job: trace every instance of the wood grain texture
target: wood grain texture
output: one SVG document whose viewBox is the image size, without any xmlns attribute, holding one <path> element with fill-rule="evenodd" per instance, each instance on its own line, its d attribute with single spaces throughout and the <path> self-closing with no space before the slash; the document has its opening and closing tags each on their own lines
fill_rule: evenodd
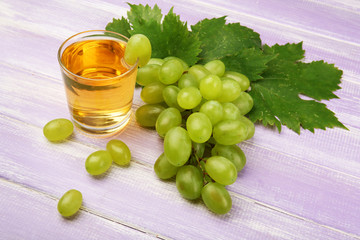
<svg viewBox="0 0 360 240">
<path fill-rule="evenodd" d="M 127 142 L 133 154 L 132 165 L 128 168 L 113 167 L 108 174 L 100 178 L 91 178 L 84 169 L 84 159 L 93 151 L 104 148 L 109 139 L 91 139 L 76 132 L 70 141 L 60 144 L 50 144 L 42 135 L 42 127 L 47 121 L 59 117 L 69 117 L 64 90 L 56 57 L 58 46 L 68 37 L 83 30 L 102 29 L 114 17 L 125 16 L 128 9 L 126 3 L 112 0 L 96 1 L 14 1 L 6 0 L 0 2 L 0 49 L 2 56 L 0 63 L 0 142 L 0 239 L 21 239 L 27 236 L 31 239 L 49 238 L 53 239 L 62 234 L 68 239 L 96 239 L 100 237 L 124 239 L 146 239 L 155 237 L 177 239 L 360 239 L 360 128 L 360 83 L 359 2 L 352 0 L 308 1 L 293 0 L 290 5 L 278 0 L 239 1 L 197 0 L 176 2 L 165 0 L 156 1 L 165 14 L 174 4 L 174 12 L 181 15 L 181 19 L 193 24 L 202 19 L 227 15 L 230 22 L 240 22 L 260 33 L 264 44 L 268 44 L 304 41 L 307 61 L 323 59 L 338 66 L 344 71 L 342 89 L 335 93 L 341 98 L 325 102 L 328 106 L 351 131 L 335 129 L 313 133 L 304 131 L 300 136 L 285 128 L 280 134 L 273 129 L 257 126 L 254 138 L 240 145 L 247 155 L 248 163 L 235 184 L 228 187 L 233 198 L 233 208 L 228 215 L 220 217 L 210 213 L 201 202 L 192 203 L 181 198 L 172 182 L 158 181 L 152 169 L 153 163 L 163 150 L 162 141 L 153 130 L 140 128 L 133 119 L 127 129 L 121 135 L 113 136 Z M 69 188 L 77 188 L 84 193 L 84 207 L 76 219 L 70 222 L 65 221 L 55 212 L 56 200 Z M 136 90 L 133 110 L 143 104 Z M 20 218 L 23 224 L 19 231 L 13 230 Z M 138 3 L 154 5 L 155 1 L 132 1 Z M 29 204 L 22 205 L 17 199 L 27 199 Z M 46 223 L 44 234 L 40 231 Z"/>
</svg>

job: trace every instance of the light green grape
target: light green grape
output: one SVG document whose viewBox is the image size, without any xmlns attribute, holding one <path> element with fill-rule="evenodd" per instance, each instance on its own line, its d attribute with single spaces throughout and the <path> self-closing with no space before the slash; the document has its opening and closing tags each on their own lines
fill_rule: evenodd
<svg viewBox="0 0 360 240">
<path fill-rule="evenodd" d="M 192 109 L 199 105 L 202 99 L 201 93 L 200 93 L 199 89 L 198 89 L 194 87 L 187 87 L 180 90 L 177 97 L 177 101 L 180 107 L 184 108 L 185 109 Z"/>
<path fill-rule="evenodd" d="M 151 55 L 151 44 L 149 40 L 145 35 L 141 34 L 136 34 L 132 36 L 131 36 L 127 43 L 125 50 L 124 57 L 125 61 L 130 65 L 134 65 L 138 59 L 138 64 L 141 68 L 142 67 L 146 65 L 150 59 Z"/>
<path fill-rule="evenodd" d="M 233 79 L 238 82 L 241 88 L 241 91 L 244 91 L 248 89 L 250 85 L 250 82 L 248 78 L 244 75 L 240 73 L 231 71 L 226 71 L 223 76 L 223 77 L 227 77 Z"/>
<path fill-rule="evenodd" d="M 221 104 L 217 101 L 213 100 L 211 100 L 206 102 L 201 106 L 200 111 L 200 112 L 204 113 L 210 120 L 213 126 L 219 122 L 223 119 L 223 108 Z"/>
<path fill-rule="evenodd" d="M 62 141 L 69 137 L 73 132 L 74 127 L 71 121 L 67 119 L 59 118 L 60 119 L 56 119 L 52 120 L 45 125 L 43 129 L 43 133 L 46 138 L 50 141 L 55 142 Z"/>
<path fill-rule="evenodd" d="M 216 144 L 211 151 L 212 156 L 222 156 L 226 158 L 232 162 L 235 166 L 238 172 L 242 170 L 244 167 L 246 163 L 246 157 L 244 153 L 239 146 L 235 145 L 226 145 Z"/>
<path fill-rule="evenodd" d="M 212 100 L 218 98 L 220 95 L 222 91 L 222 82 L 220 78 L 216 75 L 212 74 L 206 76 L 200 80 L 200 84 L 199 86 L 200 92 L 203 97 L 208 100 Z"/>
<path fill-rule="evenodd" d="M 104 173 L 111 167 L 112 163 L 112 158 L 111 154 L 107 151 L 103 150 L 99 150 L 99 151 L 94 152 L 88 156 L 85 163 L 85 167 L 88 173 L 92 175 L 99 175 Z"/>
<path fill-rule="evenodd" d="M 120 140 L 115 139 L 108 141 L 106 148 L 107 150 L 110 154 L 112 158 L 115 163 L 121 166 L 125 166 L 130 164 L 131 157 L 131 153 L 130 150 L 126 144 Z"/>
<path fill-rule="evenodd" d="M 186 125 L 187 130 L 192 141 L 199 143 L 203 143 L 207 141 L 211 136 L 212 132 L 212 126 L 211 122 L 207 116 L 204 113 L 198 112 L 194 113 L 193 113 L 187 118 Z"/>
<path fill-rule="evenodd" d="M 235 80 L 228 78 L 222 77 L 222 91 L 220 95 L 216 100 L 220 102 L 231 102 L 238 98 L 241 92 L 241 90 L 240 86 Z"/>
<path fill-rule="evenodd" d="M 207 102 L 207 100 L 203 98 L 202 98 L 200 102 L 196 107 L 192 109 L 192 112 L 199 112 L 202 105 Z"/>
<path fill-rule="evenodd" d="M 177 101 L 177 97 L 180 90 L 179 88 L 173 85 L 170 85 L 166 87 L 165 88 L 163 91 L 163 97 L 165 102 L 169 107 L 173 107 L 177 109 L 181 112 L 185 110 L 184 109 L 180 107 Z"/>
<path fill-rule="evenodd" d="M 154 170 L 157 176 L 161 179 L 168 179 L 176 175 L 177 172 L 179 168 L 170 163 L 167 159 L 164 153 L 162 153 L 156 161 L 154 165 Z"/>
<path fill-rule="evenodd" d="M 242 116 L 238 119 L 242 122 L 247 126 L 247 134 L 245 140 L 249 139 L 253 137 L 255 132 L 255 127 L 253 122 L 249 119 L 244 116 Z"/>
<path fill-rule="evenodd" d="M 160 82 L 154 82 L 145 86 L 142 90 L 140 96 L 141 98 L 145 103 L 152 104 L 160 103 L 164 101 L 163 94 L 163 90 L 167 86 Z"/>
<path fill-rule="evenodd" d="M 232 184 L 236 181 L 237 177 L 237 169 L 236 167 L 231 161 L 224 157 L 220 156 L 212 156 L 206 160 L 205 168 L 210 177 L 217 182 L 223 185 L 228 185 Z"/>
<path fill-rule="evenodd" d="M 204 67 L 208 70 L 213 74 L 217 75 L 218 77 L 222 77 L 224 75 L 225 71 L 225 66 L 223 62 L 219 60 L 212 60 L 204 65 Z"/>
<path fill-rule="evenodd" d="M 135 113 L 136 120 L 140 126 L 145 127 L 155 127 L 156 121 L 161 112 L 166 108 L 162 105 L 158 104 L 145 104 L 138 108 Z"/>
<path fill-rule="evenodd" d="M 149 62 L 146 64 L 148 65 L 152 64 L 161 66 L 165 61 L 163 59 L 157 58 L 150 58 Z"/>
<path fill-rule="evenodd" d="M 161 137 L 165 137 L 166 133 L 172 128 L 178 126 L 180 126 L 182 122 L 182 118 L 181 114 L 179 110 L 175 108 L 168 108 L 163 111 L 160 114 L 157 119 L 155 127 L 156 127 L 156 130 Z"/>
<path fill-rule="evenodd" d="M 184 73 L 180 79 L 179 79 L 178 83 L 178 87 L 181 89 L 187 87 L 194 87 L 198 88 L 199 87 L 199 83 L 195 78 L 194 76 L 189 73 Z"/>
<path fill-rule="evenodd" d="M 65 217 L 69 217 L 77 213 L 80 208 L 81 207 L 83 198 L 81 192 L 77 191 L 79 190 L 72 189 L 68 191 L 67 191 L 60 199 L 57 206 L 58 211 L 61 215 Z"/>
<path fill-rule="evenodd" d="M 235 104 L 240 111 L 240 114 L 243 115 L 247 114 L 253 107 L 253 100 L 251 96 L 246 92 L 241 92 L 238 98 L 233 101 L 232 103 Z"/>
<path fill-rule="evenodd" d="M 202 158 L 204 154 L 205 150 L 205 143 L 200 143 L 192 142 L 193 153 L 199 158 Z"/>
<path fill-rule="evenodd" d="M 232 103 L 226 102 L 228 103 L 222 103 L 223 111 L 224 115 L 223 116 L 223 120 L 235 120 L 240 118 L 241 114 L 240 115 L 240 110 Z"/>
<path fill-rule="evenodd" d="M 201 193 L 202 198 L 206 206 L 213 212 L 217 214 L 225 214 L 229 212 L 232 206 L 232 202 L 231 197 L 227 190 L 226 190 L 224 186 L 218 183 L 211 182 L 204 186 Z"/>
<path fill-rule="evenodd" d="M 187 71 L 189 68 L 188 64 L 186 62 L 179 58 L 174 56 L 169 56 L 165 58 L 162 60 L 166 61 L 170 60 L 175 59 L 181 62 L 181 63 L 183 67 L 183 71 Z"/>
<path fill-rule="evenodd" d="M 200 85 L 200 80 L 206 76 L 212 74 L 202 65 L 194 65 L 188 69 L 188 73 L 189 73 L 195 77 L 195 78 L 198 82 Z"/>
<path fill-rule="evenodd" d="M 160 65 L 152 64 L 148 64 L 138 69 L 136 82 L 140 85 L 145 86 L 146 86 L 151 83 L 160 81 L 159 80 L 159 75 Z"/>
<path fill-rule="evenodd" d="M 195 166 L 191 165 L 185 165 L 187 166 L 182 166 L 178 171 L 176 175 L 176 185 L 178 190 L 183 197 L 187 199 L 192 200 L 199 198 L 201 194 L 201 192 L 203 185 L 203 180 L 202 175 L 199 170 Z"/>
<path fill-rule="evenodd" d="M 175 127 L 171 129 L 170 129 L 165 136 L 164 141 L 164 152 L 166 157 L 171 164 L 178 167 L 184 165 L 188 160 L 190 156 L 192 148 L 192 143 L 187 131 L 184 128 L 180 127 Z"/>
<path fill-rule="evenodd" d="M 223 145 L 232 145 L 237 144 L 246 139 L 248 135 L 248 128 L 247 124 L 242 121 L 238 120 L 224 120 L 215 125 L 213 129 L 213 136 L 217 143 L 219 143 Z"/>
<path fill-rule="evenodd" d="M 172 84 L 178 81 L 182 75 L 184 70 L 183 71 L 183 67 L 181 63 L 178 59 L 170 59 L 170 60 L 163 62 L 165 63 L 161 66 L 159 75 L 160 77 L 160 81 L 165 84 L 168 85 Z"/>
</svg>

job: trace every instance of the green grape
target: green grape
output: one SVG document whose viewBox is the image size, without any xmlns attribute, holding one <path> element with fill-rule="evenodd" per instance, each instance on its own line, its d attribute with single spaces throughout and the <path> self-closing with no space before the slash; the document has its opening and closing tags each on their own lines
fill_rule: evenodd
<svg viewBox="0 0 360 240">
<path fill-rule="evenodd" d="M 125 50 L 124 57 L 125 61 L 130 65 L 134 65 L 138 59 L 138 65 L 141 67 L 145 66 L 148 62 L 151 56 L 151 44 L 149 40 L 145 35 L 141 34 L 136 34 L 132 36 L 131 36 L 127 43 Z"/>
<path fill-rule="evenodd" d="M 211 182 L 211 183 L 206 184 L 203 188 L 201 194 L 203 200 L 206 206 L 212 211 L 217 214 L 225 214 L 229 212 L 232 206 L 232 201 L 230 195 L 223 185 L 216 183 Z"/>
<path fill-rule="evenodd" d="M 178 87 L 181 89 L 187 87 L 194 87 L 198 88 L 199 87 L 199 83 L 198 82 L 195 78 L 194 76 L 189 73 L 184 73 L 180 79 L 179 79 L 178 83 Z"/>
<path fill-rule="evenodd" d="M 157 119 L 155 127 L 156 127 L 156 130 L 161 137 L 165 137 L 166 133 L 172 128 L 178 126 L 180 126 L 182 122 L 182 118 L 181 114 L 179 110 L 175 108 L 168 108 L 163 111 L 160 114 Z"/>
<path fill-rule="evenodd" d="M 215 99 L 219 97 L 222 91 L 222 82 L 220 78 L 216 75 L 210 74 L 201 79 L 199 87 L 201 95 L 206 99 L 209 100 Z"/>
<path fill-rule="evenodd" d="M 208 70 L 213 74 L 218 75 L 216 76 L 222 77 L 224 75 L 225 71 L 225 65 L 222 61 L 218 60 L 212 60 L 204 65 L 204 67 Z"/>
<path fill-rule="evenodd" d="M 162 153 L 156 161 L 154 165 L 154 170 L 157 176 L 161 179 L 168 179 L 176 175 L 177 172 L 179 168 L 170 163 L 167 159 L 164 153 Z"/>
<path fill-rule="evenodd" d="M 67 191 L 60 199 L 57 206 L 58 211 L 61 215 L 65 217 L 69 217 L 77 213 L 80 208 L 81 207 L 83 198 L 81 192 L 77 191 L 79 190 L 72 189 L 68 191 Z"/>
<path fill-rule="evenodd" d="M 175 59 L 181 62 L 181 63 L 183 67 L 183 71 L 187 71 L 189 68 L 188 64 L 186 62 L 179 58 L 173 56 L 169 56 L 165 58 L 162 60 L 166 61 L 170 60 Z"/>
<path fill-rule="evenodd" d="M 213 136 L 217 143 L 219 143 L 223 145 L 233 145 L 238 143 L 246 139 L 248 135 L 248 128 L 247 124 L 242 121 L 238 120 L 224 120 L 215 125 L 213 131 Z"/>
<path fill-rule="evenodd" d="M 220 102 L 231 102 L 238 98 L 241 92 L 241 90 L 240 86 L 236 81 L 231 79 L 231 78 L 222 77 L 222 91 L 220 95 L 216 100 L 217 100 Z"/>
<path fill-rule="evenodd" d="M 222 120 L 223 116 L 223 107 L 219 102 L 214 100 L 211 100 L 206 102 L 201 106 L 200 111 L 200 112 L 205 114 L 210 120 L 213 126 Z"/>
<path fill-rule="evenodd" d="M 192 148 L 192 143 L 187 131 L 184 128 L 180 127 L 175 127 L 171 129 L 170 129 L 165 136 L 164 141 L 164 152 L 166 157 L 171 164 L 178 167 L 184 165 L 188 160 L 190 156 Z"/>
<path fill-rule="evenodd" d="M 135 114 L 136 120 L 140 126 L 145 127 L 155 127 L 156 121 L 161 112 L 165 109 L 165 107 L 159 104 L 146 104 L 141 106 L 136 110 Z"/>
<path fill-rule="evenodd" d="M 199 158 L 202 158 L 204 154 L 205 150 L 205 143 L 202 143 L 192 142 L 192 146 L 194 154 Z"/>
<path fill-rule="evenodd" d="M 176 59 L 171 59 L 169 60 L 164 62 L 160 69 L 160 81 L 165 84 L 168 85 L 172 84 L 178 81 L 182 75 L 184 70 L 183 71 L 183 67 L 180 61 Z"/>
<path fill-rule="evenodd" d="M 179 110 L 180 112 L 184 111 L 184 109 L 180 107 L 177 101 L 177 97 L 180 90 L 178 87 L 171 85 L 170 85 L 166 87 L 165 88 L 163 91 L 163 97 L 165 102 L 169 107 L 173 107 Z"/>
<path fill-rule="evenodd" d="M 244 75 L 240 73 L 231 71 L 226 71 L 223 76 L 223 77 L 227 77 L 232 79 L 238 82 L 241 88 L 241 91 L 244 91 L 248 89 L 250 85 L 250 82 L 248 78 Z"/>
<path fill-rule="evenodd" d="M 126 144 L 120 140 L 115 139 L 108 141 L 106 148 L 107 150 L 110 154 L 112 158 L 115 163 L 121 166 L 124 166 L 129 164 L 131 159 L 131 154 L 130 150 Z"/>
<path fill-rule="evenodd" d="M 160 65 L 152 64 L 148 64 L 138 69 L 136 81 L 139 85 L 146 86 L 151 83 L 154 82 L 158 82 L 159 80 L 159 75 Z"/>
<path fill-rule="evenodd" d="M 224 115 L 223 116 L 223 120 L 235 120 L 240 118 L 241 114 L 240 115 L 240 110 L 232 103 L 226 102 L 228 103 L 222 103 L 223 111 Z"/>
<path fill-rule="evenodd" d="M 203 98 L 202 98 L 200 102 L 196 107 L 192 109 L 192 112 L 199 112 L 202 105 L 207 102 L 207 100 Z"/>
<path fill-rule="evenodd" d="M 145 86 L 142 90 L 140 96 L 141 98 L 145 103 L 152 104 L 160 103 L 164 101 L 163 95 L 163 91 L 166 86 L 160 82 L 154 82 Z"/>
<path fill-rule="evenodd" d="M 176 175 L 176 185 L 178 190 L 183 197 L 187 199 L 192 200 L 199 198 L 201 194 L 201 192 L 203 185 L 203 180 L 202 175 L 198 168 L 192 165 L 185 165 L 187 166 L 182 166 L 178 171 Z"/>
<path fill-rule="evenodd" d="M 85 167 L 88 173 L 92 175 L 99 175 L 105 173 L 111 166 L 113 160 L 111 154 L 107 151 L 103 150 L 99 150 L 99 151 L 94 152 L 88 156 L 85 163 Z"/>
<path fill-rule="evenodd" d="M 207 141 L 211 136 L 212 132 L 212 125 L 210 120 L 209 119 L 204 113 L 196 112 L 197 113 L 193 113 L 187 118 L 186 125 L 187 130 L 192 141 L 199 143 L 203 143 Z"/>
<path fill-rule="evenodd" d="M 216 144 L 211 151 L 212 156 L 222 156 L 226 158 L 232 162 L 235 166 L 238 172 L 241 171 L 244 167 L 246 163 L 246 157 L 243 151 L 236 145 L 226 145 Z"/>
<path fill-rule="evenodd" d="M 43 129 L 43 133 L 46 138 L 50 141 L 55 142 L 62 141 L 69 137 L 73 132 L 74 127 L 71 121 L 67 119 L 59 118 L 60 119 L 56 119 L 52 120 L 45 125 Z"/>
<path fill-rule="evenodd" d="M 242 122 L 247 126 L 247 134 L 245 140 L 249 139 L 253 137 L 255 132 L 255 127 L 253 122 L 249 119 L 244 116 L 240 115 L 242 116 L 238 119 Z"/>
<path fill-rule="evenodd" d="M 199 89 L 198 89 L 194 87 L 187 87 L 180 90 L 177 97 L 177 101 L 180 107 L 184 108 L 185 109 L 192 109 L 199 105 L 202 99 L 201 93 L 200 93 Z"/>
<path fill-rule="evenodd" d="M 232 103 L 235 104 L 240 111 L 240 114 L 243 115 L 247 114 L 253 107 L 253 100 L 251 96 L 246 92 L 241 92 L 238 98 L 233 101 Z"/>
<path fill-rule="evenodd" d="M 205 168 L 207 173 L 209 174 L 209 176 L 217 182 L 223 185 L 228 185 L 232 184 L 236 181 L 237 177 L 237 169 L 236 167 L 231 161 L 224 157 L 220 156 L 212 156 L 206 160 Z"/>
<path fill-rule="evenodd" d="M 150 58 L 149 63 L 148 61 L 147 65 L 153 64 L 155 65 L 159 65 L 161 66 L 165 61 L 163 59 L 157 58 Z"/>
<path fill-rule="evenodd" d="M 198 82 L 200 85 L 200 80 L 206 76 L 212 74 L 202 65 L 194 65 L 188 69 L 188 73 L 189 73 L 195 77 L 195 78 Z"/>
</svg>

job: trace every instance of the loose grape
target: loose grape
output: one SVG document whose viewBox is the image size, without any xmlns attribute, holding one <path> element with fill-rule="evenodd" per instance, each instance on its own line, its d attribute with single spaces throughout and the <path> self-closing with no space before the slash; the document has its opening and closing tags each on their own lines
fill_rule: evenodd
<svg viewBox="0 0 360 240">
<path fill-rule="evenodd" d="M 140 126 L 147 127 L 155 127 L 156 121 L 159 115 L 165 108 L 165 107 L 159 104 L 147 104 L 143 105 L 137 109 L 135 114 L 136 120 L 139 124 Z"/>
<path fill-rule="evenodd" d="M 45 125 L 43 129 L 43 133 L 46 138 L 50 141 L 55 142 L 62 141 L 69 137 L 73 132 L 74 127 L 71 121 L 67 119 L 59 118 L 60 119 L 56 119 L 52 120 Z"/>
<path fill-rule="evenodd" d="M 145 86 L 153 82 L 158 82 L 159 80 L 159 75 L 160 65 L 152 64 L 148 64 L 138 69 L 136 82 L 140 85 Z"/>
<path fill-rule="evenodd" d="M 57 206 L 58 211 L 61 215 L 65 217 L 69 217 L 75 214 L 80 208 L 82 204 L 82 194 L 78 190 L 72 189 L 68 191 L 60 198 L 60 199 Z"/>
<path fill-rule="evenodd" d="M 194 76 L 189 73 L 184 73 L 180 79 L 179 79 L 178 83 L 178 87 L 181 89 L 187 87 L 194 87 L 198 88 L 199 87 L 199 83 L 195 78 Z"/>
<path fill-rule="evenodd" d="M 176 175 L 176 185 L 178 190 L 183 197 L 187 199 L 192 200 L 196 199 L 200 197 L 203 184 L 202 174 L 200 172 L 195 166 L 191 165 L 185 165 L 187 166 L 182 166 L 178 171 Z"/>
<path fill-rule="evenodd" d="M 244 167 L 246 163 L 246 157 L 244 153 L 239 146 L 235 145 L 226 145 L 216 144 L 211 151 L 212 156 L 222 156 L 226 158 L 232 162 L 235 166 L 238 172 L 242 170 Z"/>
<path fill-rule="evenodd" d="M 161 179 L 168 179 L 176 175 L 177 172 L 179 168 L 170 163 L 167 159 L 164 153 L 162 153 L 156 161 L 154 165 L 154 170 L 157 176 Z"/>
<path fill-rule="evenodd" d="M 247 124 L 242 121 L 238 120 L 224 120 L 215 125 L 213 131 L 213 136 L 216 141 L 221 144 L 226 145 L 233 145 L 238 143 L 246 139 L 248 134 L 248 128 Z"/>
<path fill-rule="evenodd" d="M 85 167 L 88 173 L 92 175 L 99 175 L 105 173 L 111 166 L 113 160 L 111 154 L 107 151 L 103 150 L 99 150 L 99 151 L 94 152 L 88 156 L 85 163 Z"/>
<path fill-rule="evenodd" d="M 210 100 L 215 99 L 220 96 L 220 95 L 222 91 L 222 82 L 220 78 L 216 75 L 210 74 L 201 79 L 200 82 L 199 88 L 202 96 L 206 99 Z"/>
<path fill-rule="evenodd" d="M 161 66 L 165 61 L 163 59 L 157 58 L 150 58 L 149 63 L 148 61 L 147 65 L 153 64 Z"/>
<path fill-rule="evenodd" d="M 203 143 L 207 141 L 211 136 L 212 132 L 212 125 L 210 120 L 209 119 L 204 113 L 196 112 L 197 113 L 193 113 L 187 118 L 186 125 L 187 130 L 192 141 L 199 143 Z"/>
<path fill-rule="evenodd" d="M 108 141 L 106 148 L 108 152 L 109 152 L 111 156 L 113 161 L 117 164 L 121 166 L 124 166 L 129 164 L 131 159 L 131 154 L 130 150 L 126 144 L 120 140 L 115 139 Z"/>
<path fill-rule="evenodd" d="M 140 96 L 141 98 L 145 103 L 152 104 L 160 103 L 164 101 L 163 95 L 163 91 L 166 86 L 160 82 L 152 82 L 144 87 L 141 92 Z"/>
<path fill-rule="evenodd" d="M 201 112 L 207 115 L 211 122 L 213 126 L 223 119 L 223 108 L 221 104 L 218 101 L 212 100 L 206 102 L 201 106 L 200 111 Z"/>
<path fill-rule="evenodd" d="M 182 75 L 183 71 L 183 67 L 180 61 L 176 59 L 170 59 L 172 60 L 165 61 L 163 65 L 161 66 L 159 75 L 160 77 L 160 81 L 165 84 L 167 85 L 172 84 L 178 81 Z"/>
<path fill-rule="evenodd" d="M 197 88 L 193 87 L 187 87 L 180 90 L 177 97 L 177 101 L 180 107 L 184 108 L 185 109 L 192 109 L 196 107 L 201 102 L 202 98 L 200 91 Z"/>
<path fill-rule="evenodd" d="M 188 64 L 186 62 L 179 58 L 172 56 L 170 56 L 165 58 L 162 60 L 166 61 L 170 60 L 175 59 L 181 62 L 181 63 L 183 67 L 183 71 L 187 71 L 189 68 Z"/>
<path fill-rule="evenodd" d="M 250 82 L 248 78 L 244 75 L 240 73 L 231 71 L 226 71 L 223 76 L 223 77 L 227 77 L 233 79 L 238 82 L 241 88 L 241 91 L 244 91 L 248 89 L 250 85 Z"/>
<path fill-rule="evenodd" d="M 238 98 L 233 101 L 232 103 L 235 104 L 240 111 L 240 114 L 243 115 L 247 114 L 253 107 L 253 100 L 251 96 L 246 92 L 241 92 Z"/>
<path fill-rule="evenodd" d="M 199 84 L 200 82 L 200 80 L 206 76 L 210 74 L 212 74 L 202 65 L 194 65 L 188 69 L 188 72 L 195 77 L 195 78 L 198 82 Z"/>
<path fill-rule="evenodd" d="M 228 78 L 226 78 L 222 77 L 222 91 L 220 95 L 216 100 L 220 102 L 231 102 L 238 98 L 241 92 L 241 90 L 240 86 L 235 80 Z"/>
<path fill-rule="evenodd" d="M 217 182 L 223 185 L 228 185 L 232 184 L 236 181 L 237 175 L 237 169 L 236 167 L 231 161 L 224 157 L 220 156 L 212 156 L 206 160 L 205 168 L 207 173 L 209 174 L 209 176 Z"/>
<path fill-rule="evenodd" d="M 169 107 L 173 107 L 177 109 L 181 112 L 185 110 L 184 109 L 180 107 L 177 101 L 177 97 L 180 90 L 179 88 L 173 85 L 168 85 L 170 86 L 165 87 L 163 91 L 163 97 L 165 102 Z"/>
<path fill-rule="evenodd" d="M 157 119 L 155 127 L 156 127 L 156 131 L 158 132 L 159 136 L 164 137 L 169 130 L 174 127 L 179 126 L 180 126 L 182 122 L 182 118 L 181 114 L 179 110 L 175 108 L 168 108 L 163 111 L 160 114 Z"/>
<path fill-rule="evenodd" d="M 223 116 L 223 120 L 236 120 L 240 118 L 241 114 L 240 115 L 240 111 L 233 103 L 225 102 L 227 103 L 222 103 L 223 111 L 224 115 Z"/>
<path fill-rule="evenodd" d="M 151 44 L 149 40 L 145 35 L 141 34 L 136 34 L 132 36 L 131 36 L 127 43 L 126 50 L 125 48 L 124 58 L 126 62 L 130 65 L 134 65 L 138 59 L 138 65 L 141 67 L 145 66 L 148 62 L 151 56 Z"/>
<path fill-rule="evenodd" d="M 204 186 L 201 193 L 202 198 L 206 206 L 212 211 L 217 214 L 225 214 L 230 211 L 230 210 L 232 206 L 232 201 L 230 195 L 226 189 L 225 188 L 225 187 L 218 183 L 215 183 L 211 182 Z"/>
<path fill-rule="evenodd" d="M 166 157 L 171 164 L 178 167 L 184 165 L 188 160 L 190 156 L 192 148 L 192 143 L 187 131 L 184 128 L 180 127 L 175 127 L 171 129 L 170 129 L 165 136 L 164 141 L 164 152 Z"/>
<path fill-rule="evenodd" d="M 204 67 L 208 70 L 213 74 L 218 75 L 216 76 L 222 77 L 224 75 L 225 71 L 225 66 L 223 62 L 219 60 L 212 60 L 204 65 Z"/>
</svg>

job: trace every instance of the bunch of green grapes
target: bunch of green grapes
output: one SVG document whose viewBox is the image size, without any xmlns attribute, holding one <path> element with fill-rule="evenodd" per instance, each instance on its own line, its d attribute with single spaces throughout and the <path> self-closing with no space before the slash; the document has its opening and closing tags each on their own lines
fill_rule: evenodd
<svg viewBox="0 0 360 240">
<path fill-rule="evenodd" d="M 255 130 L 254 125 L 245 115 L 253 108 L 253 99 L 246 91 L 250 85 L 249 79 L 244 75 L 238 72 L 226 71 L 224 63 L 219 60 L 214 60 L 202 65 L 195 65 L 190 67 L 181 59 L 174 57 L 168 57 L 164 59 L 153 58 L 144 66 L 138 69 L 137 83 L 142 86 L 141 97 L 146 104 L 138 108 L 136 112 L 136 120 L 142 126 L 155 128 L 160 137 L 164 138 L 164 151 L 155 162 L 154 169 L 158 177 L 162 179 L 168 179 L 176 176 L 176 186 L 181 195 L 186 199 L 193 200 L 201 197 L 208 208 L 218 214 L 225 214 L 231 209 L 232 203 L 230 195 L 224 186 L 232 184 L 236 181 L 238 173 L 245 167 L 246 158 L 243 152 L 237 144 L 252 137 Z"/>
</svg>

